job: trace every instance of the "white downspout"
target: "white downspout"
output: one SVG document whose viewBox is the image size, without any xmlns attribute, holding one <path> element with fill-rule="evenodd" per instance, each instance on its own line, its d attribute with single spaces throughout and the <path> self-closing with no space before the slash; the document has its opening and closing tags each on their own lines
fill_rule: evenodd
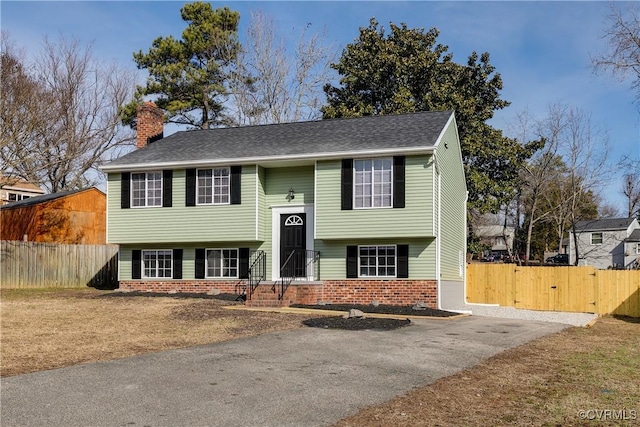
<svg viewBox="0 0 640 427">
<path fill-rule="evenodd" d="M 442 310 L 441 299 L 441 230 L 441 209 L 442 205 L 441 190 L 441 174 L 438 167 L 436 162 L 437 184 L 437 197 L 438 201 L 437 224 L 436 256 L 436 269 L 437 291 L 437 308 Z"/>
</svg>

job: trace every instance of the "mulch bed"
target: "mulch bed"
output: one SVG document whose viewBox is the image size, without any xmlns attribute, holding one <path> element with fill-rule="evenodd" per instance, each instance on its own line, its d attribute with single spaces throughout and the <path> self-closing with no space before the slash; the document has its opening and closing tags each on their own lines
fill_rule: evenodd
<svg viewBox="0 0 640 427">
<path fill-rule="evenodd" d="M 404 319 L 370 318 L 345 318 L 341 316 L 331 316 L 327 317 L 314 318 L 302 321 L 305 326 L 328 329 L 355 330 L 391 330 L 410 325 L 410 319 Z"/>
<path fill-rule="evenodd" d="M 375 313 L 386 314 L 403 315 L 437 317 L 448 317 L 460 315 L 458 313 L 450 312 L 436 309 L 428 308 L 417 310 L 412 308 L 412 306 L 404 306 L 382 305 L 375 306 L 371 305 L 345 304 L 308 305 L 294 304 L 290 306 L 296 308 L 319 309 L 324 310 L 347 311 L 351 309 L 357 309 L 365 313 Z"/>
<path fill-rule="evenodd" d="M 406 326 L 411 323 L 409 319 L 365 318 L 345 318 L 341 316 L 323 316 L 323 317 L 307 319 L 302 322 L 305 326 L 327 329 L 358 330 L 392 330 Z M 365 313 L 377 313 L 384 314 L 438 317 L 449 317 L 459 314 L 441 310 L 426 308 L 418 310 L 412 308 L 412 306 L 372 305 L 344 304 L 310 305 L 303 305 L 297 304 L 290 307 L 339 311 L 348 311 L 355 308 Z M 222 300 L 232 304 L 242 304 L 238 294 L 224 293 L 215 295 L 203 293 L 172 293 L 131 291 L 133 292 L 110 292 L 99 297 L 158 297 L 184 299 L 189 298 Z"/>
<path fill-rule="evenodd" d="M 113 292 L 99 296 L 102 297 L 158 297 L 182 299 L 192 298 L 199 299 L 215 299 L 233 302 L 237 301 L 241 302 L 240 295 L 228 293 L 221 293 L 216 295 L 203 293 L 172 293 L 150 292 L 130 291 L 132 292 Z"/>
</svg>

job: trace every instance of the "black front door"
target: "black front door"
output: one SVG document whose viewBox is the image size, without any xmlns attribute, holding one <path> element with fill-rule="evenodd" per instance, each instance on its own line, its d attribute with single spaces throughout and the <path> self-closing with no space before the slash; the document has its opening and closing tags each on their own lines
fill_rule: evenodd
<svg viewBox="0 0 640 427">
<path fill-rule="evenodd" d="M 303 212 L 298 214 L 285 214 L 281 215 L 280 231 L 280 255 L 281 277 L 306 277 L 306 216 Z"/>
</svg>

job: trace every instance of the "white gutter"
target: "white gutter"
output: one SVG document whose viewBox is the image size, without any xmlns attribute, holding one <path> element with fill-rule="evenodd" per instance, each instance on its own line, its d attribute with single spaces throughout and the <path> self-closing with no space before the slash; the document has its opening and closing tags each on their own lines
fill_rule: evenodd
<svg viewBox="0 0 640 427">
<path fill-rule="evenodd" d="M 232 158 L 222 158 L 170 162 L 143 163 L 120 165 L 104 165 L 99 168 L 106 172 L 116 172 L 159 169 L 193 168 L 208 167 L 220 165 L 233 166 L 231 165 L 254 164 L 259 163 L 263 165 L 271 163 L 275 163 L 287 161 L 296 161 L 305 160 L 309 161 L 328 160 L 333 160 L 364 155 L 369 156 L 375 156 L 409 154 L 429 154 L 434 152 L 435 147 L 431 146 L 423 146 L 411 148 L 390 148 L 374 150 L 345 151 L 340 152 L 267 156 Z"/>
<path fill-rule="evenodd" d="M 438 220 L 437 229 L 436 254 L 436 267 L 437 289 L 437 305 L 438 309 L 442 309 L 441 300 L 441 242 L 442 238 L 441 231 L 441 209 L 442 205 L 441 192 L 441 174 L 438 167 L 436 168 L 437 172 L 438 186 L 438 211 L 437 216 Z M 436 157 L 434 152 L 434 157 Z"/>
<path fill-rule="evenodd" d="M 468 249 L 467 243 L 468 241 L 468 219 L 467 210 L 469 194 L 469 190 L 466 193 L 464 205 L 465 206 L 464 227 L 465 227 L 464 244 L 464 264 L 463 291 L 464 289 L 463 295 L 464 301 L 462 302 L 466 305 L 471 304 L 467 302 L 467 266 L 466 257 Z"/>
</svg>

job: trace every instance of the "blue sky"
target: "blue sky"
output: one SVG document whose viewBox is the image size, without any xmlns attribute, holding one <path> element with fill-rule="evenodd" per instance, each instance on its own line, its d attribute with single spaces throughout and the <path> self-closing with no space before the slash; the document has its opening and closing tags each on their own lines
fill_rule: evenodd
<svg viewBox="0 0 640 427">
<path fill-rule="evenodd" d="M 357 38 L 359 27 L 366 26 L 372 16 L 388 29 L 389 22 L 427 29 L 434 26 L 440 30 L 439 42 L 448 45 L 457 62 L 465 62 L 471 51 L 490 52 L 492 63 L 501 75 L 504 83 L 502 98 L 511 102 L 509 107 L 497 113 L 491 124 L 507 131 L 515 122 L 515 116 L 526 109 L 534 116 L 542 118 L 550 104 L 564 104 L 580 108 L 589 113 L 594 124 L 608 131 L 611 150 L 610 160 L 612 177 L 602 194 L 605 200 L 623 210 L 625 203 L 620 193 L 621 179 L 615 167 L 624 155 L 640 158 L 640 114 L 628 81 L 622 83 L 608 75 L 594 75 L 590 67 L 590 56 L 605 50 L 606 44 L 602 38 L 609 6 L 606 2 L 424 2 L 413 1 L 395 2 L 328 1 L 321 2 L 244 1 L 240 2 L 212 2 L 214 7 L 228 6 L 241 14 L 241 33 L 247 23 L 250 12 L 259 10 L 273 17 L 284 32 L 302 28 L 310 23 L 312 31 L 326 30 L 328 40 L 340 49 Z M 15 42 L 30 53 L 38 50 L 43 35 L 55 38 L 59 33 L 86 42 L 94 41 L 95 56 L 135 68 L 131 53 L 140 50 L 146 51 L 157 36 L 180 35 L 185 26 L 178 9 L 186 2 L 160 1 L 134 2 L 15 2 L 2 0 L 0 4 L 0 21 L 2 30 L 8 30 Z M 145 74 L 140 70 L 140 80 L 144 81 Z"/>
</svg>

